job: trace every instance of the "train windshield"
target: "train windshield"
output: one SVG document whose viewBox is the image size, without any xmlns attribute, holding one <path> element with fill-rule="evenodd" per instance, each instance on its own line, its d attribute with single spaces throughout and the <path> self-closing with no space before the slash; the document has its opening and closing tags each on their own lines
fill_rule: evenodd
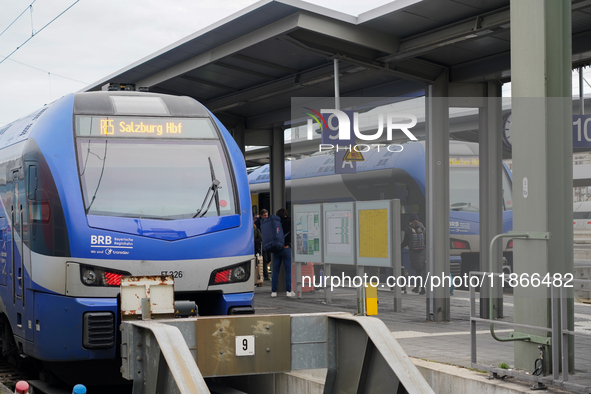
<svg viewBox="0 0 591 394">
<path fill-rule="evenodd" d="M 450 204 L 451 210 L 469 212 L 479 212 L 479 166 L 455 167 L 450 162 Z M 502 175 L 503 199 L 503 211 L 512 210 L 511 184 L 506 173 L 503 171 Z"/>
<path fill-rule="evenodd" d="M 450 166 L 450 182 L 449 186 L 450 192 L 450 206 L 452 210 L 459 211 L 478 212 L 479 208 L 479 167 L 457 167 L 455 168 Z"/>
<path fill-rule="evenodd" d="M 77 119 L 77 147 L 78 165 L 85 207 L 87 214 L 165 220 L 185 219 L 206 216 L 220 216 L 236 214 L 233 183 L 221 143 L 209 119 L 188 119 L 197 121 L 193 126 L 205 126 L 206 130 L 193 130 L 192 137 L 186 137 L 190 130 L 184 118 L 182 132 L 187 131 L 184 138 L 138 138 L 134 136 L 130 138 L 114 137 L 104 134 L 91 137 L 83 131 L 84 123 Z M 220 181 L 216 197 L 210 190 L 214 180 Z M 180 120 L 164 118 L 178 127 Z M 116 118 L 116 125 L 121 122 Z"/>
</svg>

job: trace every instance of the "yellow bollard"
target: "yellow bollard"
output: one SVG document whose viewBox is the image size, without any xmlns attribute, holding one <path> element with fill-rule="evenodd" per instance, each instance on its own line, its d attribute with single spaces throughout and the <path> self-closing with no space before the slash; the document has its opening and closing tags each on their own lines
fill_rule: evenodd
<svg viewBox="0 0 591 394">
<path fill-rule="evenodd" d="M 366 286 L 365 296 L 366 310 L 366 315 L 369 316 L 378 315 L 378 302 L 377 289 L 378 283 L 367 283 Z"/>
</svg>

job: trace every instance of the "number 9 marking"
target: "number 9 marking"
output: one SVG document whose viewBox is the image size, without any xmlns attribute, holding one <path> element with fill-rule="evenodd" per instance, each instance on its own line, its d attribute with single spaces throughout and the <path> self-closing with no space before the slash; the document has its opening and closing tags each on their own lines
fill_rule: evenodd
<svg viewBox="0 0 591 394">
<path fill-rule="evenodd" d="M 236 356 L 255 356 L 255 335 L 247 335 L 245 336 L 235 336 L 235 350 Z"/>
</svg>

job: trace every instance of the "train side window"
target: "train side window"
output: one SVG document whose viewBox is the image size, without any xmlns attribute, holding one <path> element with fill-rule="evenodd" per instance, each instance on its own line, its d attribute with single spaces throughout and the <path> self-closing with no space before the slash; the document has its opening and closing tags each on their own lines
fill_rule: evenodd
<svg viewBox="0 0 591 394">
<path fill-rule="evenodd" d="M 507 173 L 504 170 L 502 174 L 503 180 L 502 179 L 503 197 L 503 209 L 506 211 L 512 210 L 512 190 L 510 181 L 509 181 Z"/>
<path fill-rule="evenodd" d="M 406 202 L 409 195 L 408 186 L 407 184 L 403 183 L 395 183 L 394 188 L 394 198 L 396 199 L 400 199 L 402 203 Z"/>
<path fill-rule="evenodd" d="M 31 166 L 28 166 L 27 189 L 27 195 L 29 200 L 33 200 L 37 199 L 36 197 L 37 193 L 38 185 L 37 166 L 33 165 L 29 165 Z"/>
<path fill-rule="evenodd" d="M 19 193 L 19 171 L 15 170 L 12 175 L 13 179 L 12 190 L 12 194 L 13 218 L 14 228 L 19 232 L 20 218 L 20 199 L 21 197 Z"/>
</svg>

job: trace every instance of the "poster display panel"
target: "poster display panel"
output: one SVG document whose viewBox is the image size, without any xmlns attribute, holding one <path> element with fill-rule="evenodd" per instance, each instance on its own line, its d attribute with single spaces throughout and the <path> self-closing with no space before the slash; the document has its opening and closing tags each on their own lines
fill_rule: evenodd
<svg viewBox="0 0 591 394">
<path fill-rule="evenodd" d="M 323 253 L 322 236 L 322 208 L 321 204 L 309 204 L 305 205 L 293 205 L 293 211 L 292 222 L 294 237 L 294 254 L 296 262 L 309 262 L 318 263 L 322 262 Z"/>
<path fill-rule="evenodd" d="M 356 238 L 357 256 L 357 266 L 391 267 L 393 258 L 392 247 L 392 200 L 380 200 L 376 201 L 357 202 L 355 207 L 357 223 L 357 234 Z"/>
<path fill-rule="evenodd" d="M 355 246 L 356 233 L 355 202 L 345 202 L 343 203 L 327 203 L 323 204 L 324 218 L 324 262 L 328 263 L 350 265 L 354 265 L 356 259 Z"/>
</svg>

